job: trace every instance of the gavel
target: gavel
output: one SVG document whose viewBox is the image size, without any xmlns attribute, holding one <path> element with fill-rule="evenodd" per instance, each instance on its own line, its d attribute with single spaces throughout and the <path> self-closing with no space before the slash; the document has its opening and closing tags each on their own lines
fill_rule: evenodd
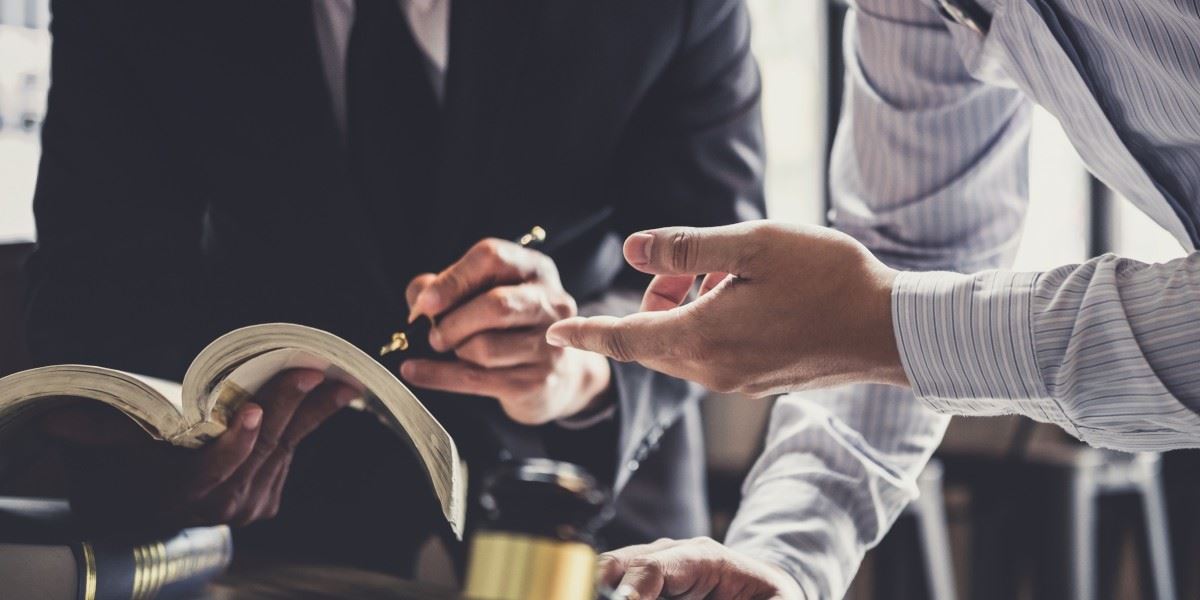
<svg viewBox="0 0 1200 600">
<path fill-rule="evenodd" d="M 611 517 L 612 509 L 608 494 L 600 489 L 595 479 L 582 468 L 572 464 L 542 459 L 532 459 L 503 464 L 485 481 L 481 500 L 485 513 L 485 523 L 474 535 L 471 542 L 464 595 L 471 600 L 579 600 L 616 599 L 615 594 L 597 585 L 596 531 Z"/>
</svg>

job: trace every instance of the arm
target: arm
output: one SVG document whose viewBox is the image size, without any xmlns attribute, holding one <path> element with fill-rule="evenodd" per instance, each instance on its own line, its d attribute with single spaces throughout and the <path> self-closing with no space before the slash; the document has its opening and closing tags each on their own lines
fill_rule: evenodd
<svg viewBox="0 0 1200 600">
<path fill-rule="evenodd" d="M 53 6 L 53 80 L 43 134 L 43 148 L 35 199 L 39 245 L 30 262 L 29 334 L 33 358 L 40 363 L 78 362 L 104 365 L 178 380 L 201 343 L 203 275 L 200 265 L 200 239 L 203 205 L 192 187 L 194 179 L 183 174 L 182 144 L 169 143 L 173 132 L 164 124 L 146 78 L 139 77 L 136 54 L 120 32 L 126 29 L 120 9 L 82 0 L 57 0 Z"/>
<path fill-rule="evenodd" d="M 1128 451 L 1165 450 L 1200 446 L 1200 378 L 1195 374 L 1200 348 L 1200 253 L 1162 264 L 1150 265 L 1109 255 L 1040 274 L 992 272 L 969 276 L 944 273 L 905 274 L 898 278 L 894 296 L 896 331 L 906 372 L 919 398 L 940 412 L 974 415 L 1019 413 L 1044 422 L 1055 423 L 1089 444 Z"/>
<path fill-rule="evenodd" d="M 669 263 L 672 254 L 694 264 L 680 272 L 734 272 L 743 276 L 719 285 L 693 305 L 680 335 L 696 330 L 708 333 L 692 344 L 713 354 L 642 361 L 718 387 L 761 393 L 865 381 L 902 383 L 903 372 L 861 371 L 851 378 L 830 370 L 856 371 L 863 362 L 836 351 L 849 340 L 874 348 L 895 347 L 894 340 L 880 339 L 861 324 L 890 330 L 890 274 L 860 265 L 873 262 L 866 249 L 896 268 L 972 270 L 1000 266 L 1011 258 L 1026 200 L 1027 102 L 1016 92 L 989 87 L 972 79 L 955 53 L 951 36 L 933 9 L 919 2 L 864 2 L 848 16 L 846 43 L 846 102 L 835 145 L 831 175 L 836 227 L 863 241 L 864 248 L 815 228 L 740 227 L 726 248 L 711 246 L 674 229 L 657 236 L 642 264 Z M 916 492 L 915 479 L 940 440 L 948 420 L 921 406 L 907 389 L 884 385 L 858 385 L 785 396 L 776 404 L 764 452 L 746 479 L 743 502 L 726 540 L 733 551 L 780 567 L 801 584 L 809 600 L 842 596 L 866 550 L 879 541 Z M 645 317 L 615 324 L 617 332 L 658 325 Z M 860 291 L 846 286 L 857 277 L 880 282 Z M 625 253 L 632 262 L 645 251 L 630 240 Z M 679 240 L 692 251 L 675 252 L 660 241 Z M 643 350 L 625 339 L 623 359 Z M 670 276 L 660 276 L 653 284 L 669 293 Z M 770 322 L 747 322 L 752 314 L 772 315 Z M 722 356 L 720 348 L 738 348 L 740 356 Z M 721 299 L 739 304 L 723 311 Z M 734 257 L 720 265 L 717 255 Z M 879 302 L 859 303 L 876 295 Z"/>
</svg>

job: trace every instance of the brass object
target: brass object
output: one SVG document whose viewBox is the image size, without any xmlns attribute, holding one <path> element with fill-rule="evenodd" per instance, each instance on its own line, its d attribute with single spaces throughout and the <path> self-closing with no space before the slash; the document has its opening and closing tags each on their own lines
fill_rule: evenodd
<svg viewBox="0 0 1200 600">
<path fill-rule="evenodd" d="M 97 571 L 94 550 L 90 543 L 84 542 L 81 545 L 82 554 L 85 565 L 84 597 L 84 600 L 95 600 L 97 592 Z"/>
<path fill-rule="evenodd" d="M 529 232 L 521 236 L 517 241 L 519 245 L 527 247 L 533 245 L 539 244 L 545 241 L 547 234 L 545 229 L 540 226 L 534 225 Z"/>
<path fill-rule="evenodd" d="M 382 357 L 397 351 L 405 351 L 410 347 L 406 332 L 397 332 L 392 334 L 391 340 L 388 344 L 381 347 L 380 352 L 380 356 Z"/>
<path fill-rule="evenodd" d="M 472 600 L 594 600 L 596 592 L 596 567 L 597 555 L 594 549 L 584 542 L 566 541 L 508 532 L 480 531 L 472 541 L 465 591 L 466 597 Z"/>
</svg>

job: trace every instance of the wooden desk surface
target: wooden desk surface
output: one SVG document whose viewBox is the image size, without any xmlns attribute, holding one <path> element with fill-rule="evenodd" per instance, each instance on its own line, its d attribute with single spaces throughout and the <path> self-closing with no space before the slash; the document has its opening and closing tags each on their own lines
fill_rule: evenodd
<svg viewBox="0 0 1200 600">
<path fill-rule="evenodd" d="M 461 600 L 455 591 L 400 579 L 389 575 L 341 567 L 297 565 L 257 567 L 247 572 L 227 574 L 214 583 L 202 600 L 226 600 L 341 599 L 350 598 L 368 600 Z"/>
</svg>

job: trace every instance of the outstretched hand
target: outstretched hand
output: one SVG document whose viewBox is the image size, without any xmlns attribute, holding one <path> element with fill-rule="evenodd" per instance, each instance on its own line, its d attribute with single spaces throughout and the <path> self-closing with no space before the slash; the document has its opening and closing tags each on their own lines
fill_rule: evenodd
<svg viewBox="0 0 1200 600">
<path fill-rule="evenodd" d="M 758 395 L 855 382 L 906 384 L 892 328 L 890 291 L 896 274 L 851 237 L 828 228 L 758 221 L 711 228 L 672 227 L 638 233 L 627 238 L 623 254 L 632 267 L 655 276 L 645 293 L 641 312 L 624 317 L 569 318 L 550 327 L 546 337 L 551 344 L 593 351 L 620 361 L 635 361 L 663 373 L 699 382 L 714 390 Z M 703 276 L 700 297 L 685 304 L 698 276 Z"/>
</svg>

